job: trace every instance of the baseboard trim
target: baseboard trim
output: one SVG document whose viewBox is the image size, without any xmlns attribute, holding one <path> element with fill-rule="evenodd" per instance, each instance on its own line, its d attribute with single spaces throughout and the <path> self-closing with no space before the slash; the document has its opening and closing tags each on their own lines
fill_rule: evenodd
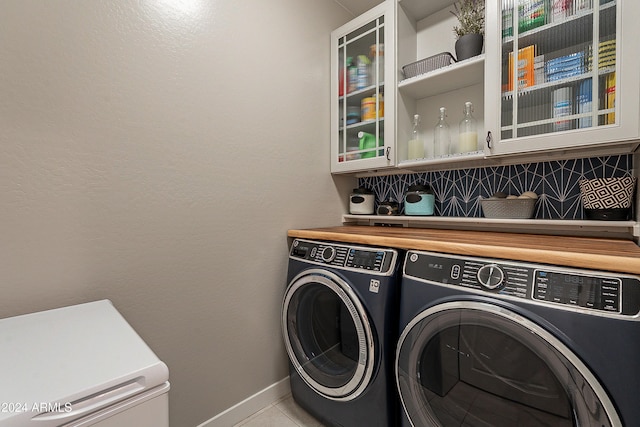
<svg viewBox="0 0 640 427">
<path fill-rule="evenodd" d="M 286 377 L 249 397 L 224 411 L 196 427 L 227 427 L 232 426 L 262 409 L 266 407 L 290 393 L 290 386 L 289 377 Z"/>
</svg>

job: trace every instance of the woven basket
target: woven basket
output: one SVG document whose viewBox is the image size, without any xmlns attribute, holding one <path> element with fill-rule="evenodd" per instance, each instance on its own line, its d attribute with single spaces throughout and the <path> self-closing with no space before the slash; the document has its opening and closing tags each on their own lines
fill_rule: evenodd
<svg viewBox="0 0 640 427">
<path fill-rule="evenodd" d="M 455 63 L 455 60 L 449 52 L 445 52 L 420 60 L 402 67 L 402 71 L 405 79 L 413 77 L 433 71 L 437 69 L 442 68 Z"/>
<path fill-rule="evenodd" d="M 579 181 L 582 201 L 584 207 L 588 209 L 604 209 L 627 208 L 632 205 L 636 181 L 636 177 L 620 177 L 618 178 L 599 178 Z"/>
<path fill-rule="evenodd" d="M 481 204 L 484 215 L 487 218 L 516 219 L 528 219 L 532 218 L 535 210 L 536 199 L 524 198 L 519 198 L 517 199 L 482 199 Z"/>
</svg>

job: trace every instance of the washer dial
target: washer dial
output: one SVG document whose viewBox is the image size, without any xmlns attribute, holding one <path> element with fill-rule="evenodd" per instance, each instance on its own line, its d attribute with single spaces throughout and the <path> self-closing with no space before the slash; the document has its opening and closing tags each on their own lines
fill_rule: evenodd
<svg viewBox="0 0 640 427">
<path fill-rule="evenodd" d="M 490 290 L 494 290 L 499 287 L 503 284 L 505 278 L 504 273 L 497 264 L 487 264 L 479 268 L 477 274 L 477 278 L 480 284 L 485 288 Z"/>
<path fill-rule="evenodd" d="M 334 247 L 328 246 L 323 249 L 321 255 L 322 260 L 327 263 L 332 261 L 335 257 L 336 255 L 336 251 Z"/>
</svg>

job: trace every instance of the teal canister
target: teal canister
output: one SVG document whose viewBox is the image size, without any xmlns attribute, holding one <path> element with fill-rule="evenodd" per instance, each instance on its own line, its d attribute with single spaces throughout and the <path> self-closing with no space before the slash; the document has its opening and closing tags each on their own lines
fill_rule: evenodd
<svg viewBox="0 0 640 427">
<path fill-rule="evenodd" d="M 405 207 L 404 205 L 405 215 L 420 215 L 425 216 L 434 215 L 435 196 L 429 184 L 417 184 L 409 187 L 409 188 L 405 196 Z"/>
</svg>

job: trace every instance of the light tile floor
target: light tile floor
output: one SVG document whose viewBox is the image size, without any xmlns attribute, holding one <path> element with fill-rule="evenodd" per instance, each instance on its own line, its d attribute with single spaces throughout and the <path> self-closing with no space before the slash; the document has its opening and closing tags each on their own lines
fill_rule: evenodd
<svg viewBox="0 0 640 427">
<path fill-rule="evenodd" d="M 323 427 L 323 424 L 307 413 L 295 403 L 290 394 L 280 400 L 273 403 L 260 411 L 237 424 L 233 427 Z"/>
</svg>

